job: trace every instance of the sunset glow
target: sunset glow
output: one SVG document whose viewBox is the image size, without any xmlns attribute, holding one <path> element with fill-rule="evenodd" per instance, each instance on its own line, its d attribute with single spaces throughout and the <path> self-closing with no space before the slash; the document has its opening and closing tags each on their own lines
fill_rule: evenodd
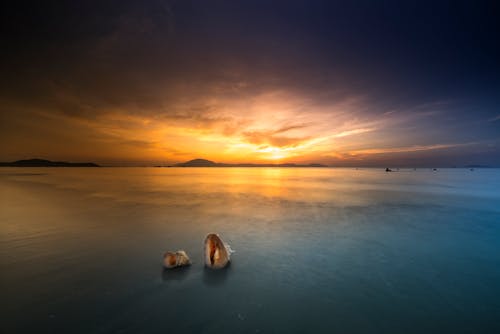
<svg viewBox="0 0 500 334">
<path fill-rule="evenodd" d="M 268 162 L 321 163 L 332 165 L 436 165 L 493 164 L 498 162 L 500 134 L 497 95 L 486 94 L 497 85 L 484 76 L 492 74 L 493 66 L 486 71 L 475 64 L 490 62 L 490 53 L 485 53 L 477 60 L 453 53 L 468 79 L 455 80 L 455 65 L 445 62 L 428 63 L 423 56 L 428 54 L 426 50 L 442 44 L 438 35 L 421 32 L 428 40 L 428 45 L 413 44 L 359 22 L 358 30 L 342 30 L 330 16 L 354 15 L 356 8 L 312 9 L 333 26 L 326 28 L 314 19 L 298 23 L 294 21 L 295 14 L 308 15 L 299 4 L 288 4 L 282 19 L 263 9 L 242 5 L 233 11 L 222 5 L 192 5 L 182 2 L 158 6 L 153 2 L 147 5 L 122 4 L 117 15 L 94 23 L 97 33 L 74 31 L 55 20 L 46 23 L 48 31 L 61 31 L 60 37 L 36 36 L 36 29 L 18 32 L 27 39 L 43 45 L 37 51 L 37 61 L 7 55 L 0 101 L 1 106 L 2 156 L 6 161 L 34 157 L 59 160 L 92 161 L 107 165 L 138 165 L 173 164 L 195 158 L 203 158 L 226 163 Z M 378 47 L 373 50 L 370 40 L 383 37 L 406 46 L 399 51 L 406 57 L 394 59 L 395 55 Z M 260 25 L 245 23 L 249 11 L 264 19 Z M 362 46 L 344 44 L 345 40 L 359 40 Z M 467 90 L 466 85 L 474 79 L 475 89 Z M 452 92 L 443 88 L 451 85 L 459 85 Z M 65 40 L 65 31 L 74 35 L 71 40 Z M 450 59 L 448 50 L 443 50 L 443 59 Z M 394 31 L 402 30 L 395 21 Z"/>
</svg>

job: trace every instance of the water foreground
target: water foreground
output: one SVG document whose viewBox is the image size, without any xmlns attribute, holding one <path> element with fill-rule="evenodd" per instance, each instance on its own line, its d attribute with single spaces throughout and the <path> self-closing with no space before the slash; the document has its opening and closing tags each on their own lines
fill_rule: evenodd
<svg viewBox="0 0 500 334">
<path fill-rule="evenodd" d="M 388 174 L 379 169 L 291 168 L 1 168 L 0 173 L 0 252 L 1 332 L 142 333 L 275 333 L 304 333 L 308 332 L 371 333 L 496 333 L 500 332 L 500 169 L 408 170 Z M 211 271 L 203 268 L 203 239 L 208 232 L 218 232 L 235 250 L 230 267 L 222 271 Z M 170 271 L 161 270 L 163 251 L 185 249 L 194 263 L 191 267 Z"/>
</svg>

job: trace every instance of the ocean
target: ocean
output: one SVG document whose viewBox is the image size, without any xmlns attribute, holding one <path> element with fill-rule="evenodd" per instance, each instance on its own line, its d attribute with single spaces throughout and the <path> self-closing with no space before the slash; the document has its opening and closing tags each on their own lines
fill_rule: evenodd
<svg viewBox="0 0 500 334">
<path fill-rule="evenodd" d="M 0 168 L 0 271 L 1 313 L 0 332 L 5 333 L 379 333 L 500 333 L 500 169 L 403 169 L 390 173 L 373 168 Z M 210 231 L 217 233 L 235 250 L 229 267 L 216 271 L 205 268 L 203 261 L 203 240 Z M 161 266 L 164 251 L 184 249 L 194 262 L 190 267 L 165 270 Z"/>
</svg>

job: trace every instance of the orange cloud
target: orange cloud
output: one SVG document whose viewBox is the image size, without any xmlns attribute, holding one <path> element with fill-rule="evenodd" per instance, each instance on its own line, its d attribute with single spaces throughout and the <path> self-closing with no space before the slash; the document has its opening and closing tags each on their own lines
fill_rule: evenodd
<svg viewBox="0 0 500 334">
<path fill-rule="evenodd" d="M 333 137 L 338 138 L 354 135 L 363 133 L 370 132 L 375 130 L 375 128 L 358 128 L 360 129 L 355 129 L 343 131 L 334 135 Z"/>
</svg>

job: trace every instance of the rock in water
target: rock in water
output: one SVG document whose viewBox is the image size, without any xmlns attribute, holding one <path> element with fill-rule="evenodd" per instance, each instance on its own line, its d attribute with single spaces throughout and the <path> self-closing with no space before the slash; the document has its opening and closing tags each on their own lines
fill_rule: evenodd
<svg viewBox="0 0 500 334">
<path fill-rule="evenodd" d="M 207 235 L 204 245 L 205 251 L 205 265 L 210 268 L 217 269 L 224 268 L 229 263 L 230 259 L 230 255 L 232 251 L 229 245 L 225 244 L 222 240 L 217 234 L 212 233 Z"/>
<path fill-rule="evenodd" d="M 175 252 L 166 252 L 164 255 L 163 262 L 163 266 L 168 269 L 185 266 L 187 266 L 191 264 L 191 262 L 186 252 L 182 250 L 179 250 Z"/>
</svg>

